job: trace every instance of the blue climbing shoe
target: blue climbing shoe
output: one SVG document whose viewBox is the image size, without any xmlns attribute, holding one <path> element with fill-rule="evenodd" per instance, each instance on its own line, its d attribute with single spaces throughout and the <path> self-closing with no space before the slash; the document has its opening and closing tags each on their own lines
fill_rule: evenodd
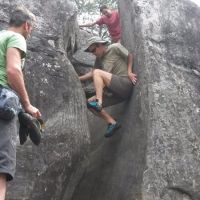
<svg viewBox="0 0 200 200">
<path fill-rule="evenodd" d="M 110 137 L 114 134 L 116 130 L 120 128 L 121 126 L 117 121 L 115 124 L 111 124 L 111 123 L 108 124 L 106 132 L 104 136 L 106 137 Z"/>
<path fill-rule="evenodd" d="M 98 112 L 101 112 L 102 108 L 102 104 L 99 103 L 98 100 L 94 100 L 96 101 L 88 101 L 87 103 L 87 107 L 93 109 Z"/>
</svg>

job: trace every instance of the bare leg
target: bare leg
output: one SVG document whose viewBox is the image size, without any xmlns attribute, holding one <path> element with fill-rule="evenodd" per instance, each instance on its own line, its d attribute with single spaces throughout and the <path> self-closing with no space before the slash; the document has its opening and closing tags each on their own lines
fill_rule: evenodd
<svg viewBox="0 0 200 200">
<path fill-rule="evenodd" d="M 116 122 L 111 115 L 110 115 L 103 109 L 102 108 L 101 112 L 99 112 L 95 111 L 95 115 L 97 115 L 103 119 L 108 123 L 113 123 L 111 124 L 115 123 L 116 123 Z M 96 96 L 92 96 L 94 97 L 91 97 L 87 100 L 90 101 L 96 100 Z M 93 109 L 92 110 L 94 113 Z"/>
<path fill-rule="evenodd" d="M 104 119 L 107 123 L 111 123 L 112 124 L 116 123 L 116 122 L 112 116 L 107 113 L 103 108 L 102 111 L 99 113 L 100 117 Z"/>
<path fill-rule="evenodd" d="M 97 98 L 99 102 L 102 103 L 103 88 L 106 86 L 108 86 L 110 84 L 112 76 L 112 74 L 104 71 L 103 70 L 95 69 L 93 72 L 93 79 L 96 92 L 96 100 Z"/>
<path fill-rule="evenodd" d="M 88 109 L 92 111 L 91 112 L 99 117 L 100 117 L 106 121 L 107 123 L 111 123 L 112 124 L 116 123 L 116 120 L 103 109 L 102 108 L 101 112 L 94 111 L 93 109 Z"/>
<path fill-rule="evenodd" d="M 5 200 L 6 188 L 6 178 L 5 174 L 0 174 L 0 200 Z"/>
<path fill-rule="evenodd" d="M 94 100 L 94 98 L 98 99 L 98 101 L 102 104 L 103 89 L 104 87 L 109 85 L 111 81 L 112 75 L 113 74 L 103 71 L 104 70 L 95 69 L 93 72 L 93 78 L 96 94 L 96 96 L 91 97 L 88 101 Z M 99 117 L 100 117 L 106 121 L 108 123 L 112 123 L 112 124 L 116 123 L 116 122 L 112 116 L 110 115 L 103 109 L 101 112 L 97 112 Z"/>
<path fill-rule="evenodd" d="M 88 102 L 93 101 L 97 100 L 96 99 L 96 96 L 93 96 L 87 99 Z"/>
</svg>

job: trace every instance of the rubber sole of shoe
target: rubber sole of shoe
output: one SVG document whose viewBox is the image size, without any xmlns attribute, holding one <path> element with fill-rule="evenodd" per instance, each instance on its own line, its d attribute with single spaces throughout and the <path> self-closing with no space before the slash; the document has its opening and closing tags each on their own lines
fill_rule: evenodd
<svg viewBox="0 0 200 200">
<path fill-rule="evenodd" d="M 25 127 L 26 125 L 27 131 L 28 129 L 29 136 L 31 140 L 35 145 L 39 145 L 41 140 L 40 125 L 38 121 L 28 114 L 26 113 L 19 113 L 18 118 L 19 116 L 19 122 L 23 124 Z"/>
<path fill-rule="evenodd" d="M 22 125 L 20 125 L 19 130 L 19 135 L 20 145 L 22 145 L 27 141 L 28 133 L 28 129 Z"/>
</svg>

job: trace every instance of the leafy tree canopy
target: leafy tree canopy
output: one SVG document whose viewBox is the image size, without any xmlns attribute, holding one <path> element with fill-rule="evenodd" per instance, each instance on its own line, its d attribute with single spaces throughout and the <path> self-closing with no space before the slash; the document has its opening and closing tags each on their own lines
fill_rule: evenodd
<svg viewBox="0 0 200 200">
<path fill-rule="evenodd" d="M 107 5 L 109 8 L 113 9 L 117 9 L 117 0 L 75 0 L 76 5 L 77 3 L 79 19 L 81 24 L 83 23 L 83 24 L 87 22 L 91 22 L 97 19 L 100 14 L 99 8 L 103 5 Z M 99 33 L 98 34 L 98 35 L 105 39 L 110 40 L 110 37 L 108 33 L 107 29 L 108 28 L 104 25 L 97 28 L 96 26 L 94 27 L 87 27 L 84 29 L 93 34 Z"/>
<path fill-rule="evenodd" d="M 79 14 L 86 13 L 95 14 L 99 14 L 99 7 L 102 5 L 106 5 L 111 8 L 117 8 L 117 1 L 115 0 L 75 0 L 75 2 L 78 8 L 79 12 Z"/>
</svg>

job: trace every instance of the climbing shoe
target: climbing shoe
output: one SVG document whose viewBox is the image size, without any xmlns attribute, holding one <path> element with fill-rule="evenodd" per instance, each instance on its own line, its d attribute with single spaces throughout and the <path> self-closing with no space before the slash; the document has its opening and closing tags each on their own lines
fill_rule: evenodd
<svg viewBox="0 0 200 200">
<path fill-rule="evenodd" d="M 20 112 L 18 115 L 20 125 L 19 134 L 20 143 L 21 145 L 25 143 L 27 139 L 28 135 L 29 136 L 31 140 L 35 145 L 39 145 L 41 140 L 41 133 L 43 130 L 44 126 L 44 122 L 40 119 L 39 119 L 33 117 L 29 114 L 24 112 Z"/>
<path fill-rule="evenodd" d="M 100 104 L 98 100 L 94 100 L 96 101 L 89 101 L 87 102 L 87 106 L 90 110 L 90 108 L 93 109 L 98 112 L 101 112 L 102 108 L 102 104 Z"/>
<path fill-rule="evenodd" d="M 114 134 L 116 130 L 120 128 L 121 126 L 117 121 L 115 124 L 111 124 L 111 123 L 108 124 L 106 132 L 104 136 L 106 137 L 110 137 Z"/>
<path fill-rule="evenodd" d="M 27 140 L 28 135 L 28 131 L 27 127 L 20 123 L 19 130 L 19 135 L 20 145 L 23 145 Z"/>
</svg>

